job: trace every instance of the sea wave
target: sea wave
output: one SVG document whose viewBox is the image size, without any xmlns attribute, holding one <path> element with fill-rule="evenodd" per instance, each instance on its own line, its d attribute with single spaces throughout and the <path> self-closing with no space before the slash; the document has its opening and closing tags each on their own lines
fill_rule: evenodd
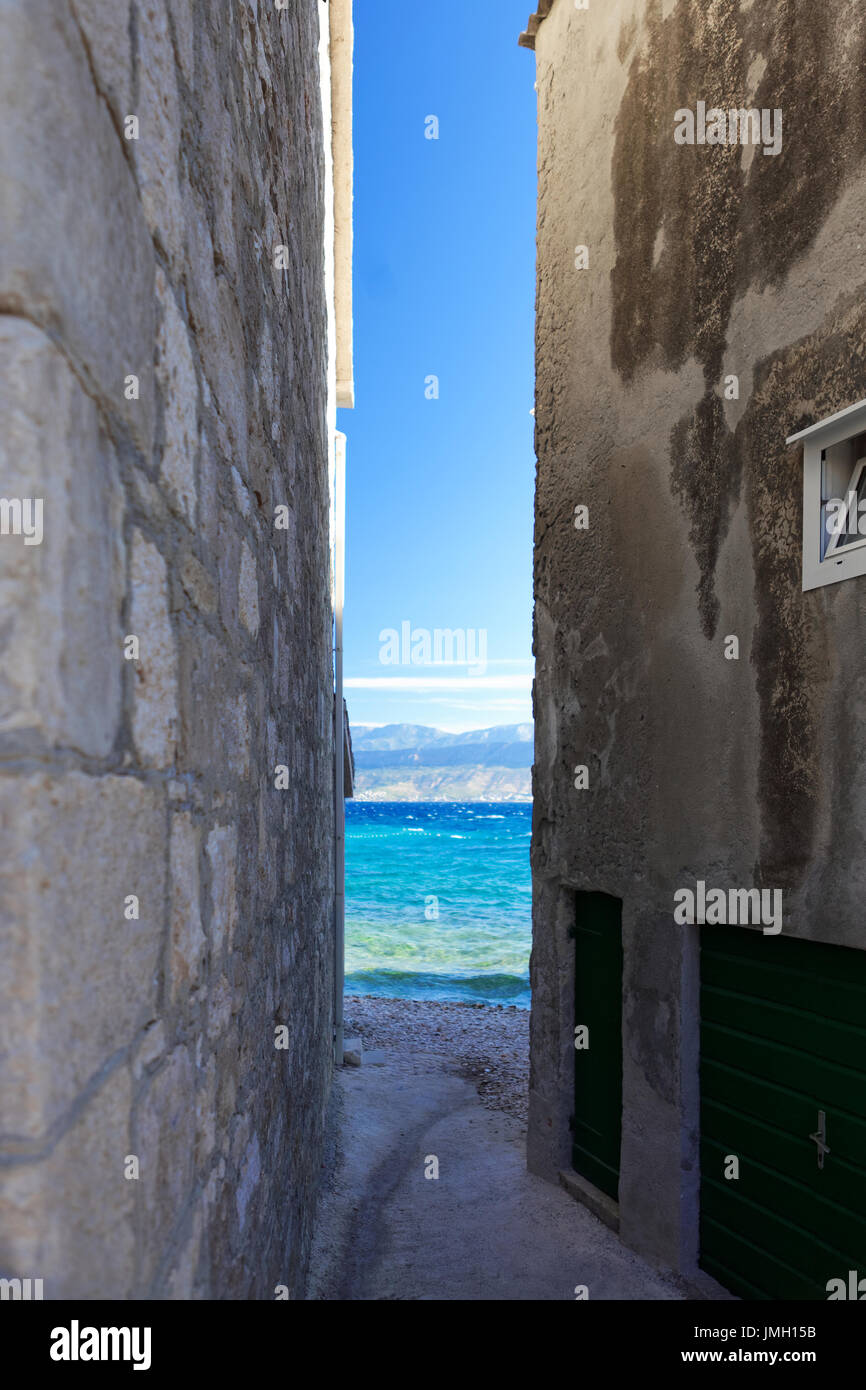
<svg viewBox="0 0 866 1390">
<path fill-rule="evenodd" d="M 498 974 L 465 976 L 419 972 L 406 972 L 382 970 L 352 972 L 346 978 L 346 994 L 419 1000 L 452 1000 L 493 1004 L 513 1004 L 520 1008 L 528 1009 L 530 1005 L 529 977 Z"/>
<path fill-rule="evenodd" d="M 528 962 L 531 944 L 531 883 L 528 848 L 532 806 L 504 803 L 350 803 L 347 809 L 346 868 L 346 947 L 347 989 L 387 996 L 464 999 L 529 1004 Z"/>
</svg>

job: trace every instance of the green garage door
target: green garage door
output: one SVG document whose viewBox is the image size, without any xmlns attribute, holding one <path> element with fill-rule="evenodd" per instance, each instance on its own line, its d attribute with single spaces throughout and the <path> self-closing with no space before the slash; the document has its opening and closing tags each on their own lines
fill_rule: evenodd
<svg viewBox="0 0 866 1390">
<path fill-rule="evenodd" d="M 866 953 L 742 929 L 703 928 L 701 958 L 701 1127 L 701 1266 L 723 1285 L 746 1299 L 826 1299 L 829 1279 L 847 1279 L 851 1269 L 866 1279 Z M 739 1159 L 739 1178 L 724 1177 L 731 1158 Z"/>
<path fill-rule="evenodd" d="M 588 1028 L 588 1048 L 575 1048 L 575 1113 L 573 1123 L 573 1167 L 594 1185 L 617 1200 L 620 1163 L 622 1101 L 622 980 L 623 960 L 620 900 L 600 893 L 578 893 L 575 927 L 576 956 L 575 967 L 575 1025 Z"/>
</svg>

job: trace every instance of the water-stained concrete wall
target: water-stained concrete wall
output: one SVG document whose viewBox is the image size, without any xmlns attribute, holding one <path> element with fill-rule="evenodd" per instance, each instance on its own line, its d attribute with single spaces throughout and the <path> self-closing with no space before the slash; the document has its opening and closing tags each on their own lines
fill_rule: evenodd
<svg viewBox="0 0 866 1390">
<path fill-rule="evenodd" d="M 555 0 L 536 27 L 539 165 L 537 381 L 536 642 L 535 894 L 530 1163 L 548 1176 L 569 1165 L 573 1077 L 573 914 L 575 889 L 603 890 L 624 900 L 624 1116 L 620 1218 L 624 1238 L 659 1260 L 687 1269 L 696 1252 L 697 1088 L 696 935 L 673 921 L 673 893 L 702 879 L 720 886 L 782 888 L 786 933 L 864 948 L 866 773 L 862 761 L 866 580 L 802 592 L 802 452 L 785 446 L 788 435 L 866 397 L 866 24 L 855 0 L 591 0 L 586 10 Z M 782 147 L 677 144 L 675 113 L 699 104 L 782 112 Z M 589 790 L 574 789 L 578 765 L 589 768 Z M 726 637 L 739 638 L 739 660 L 725 659 Z M 577 506 L 589 508 L 589 529 L 575 529 Z"/>
<path fill-rule="evenodd" d="M 325 252 L 325 175 L 317 2 L 211 4 L 204 0 L 3 0 L 0 275 L 0 494 L 44 502 L 41 545 L 7 530 L 0 538 L 0 931 L 0 1276 L 43 1280 L 45 1298 L 274 1298 L 278 1284 L 294 1297 L 302 1283 L 332 1055 L 333 766 Z"/>
</svg>

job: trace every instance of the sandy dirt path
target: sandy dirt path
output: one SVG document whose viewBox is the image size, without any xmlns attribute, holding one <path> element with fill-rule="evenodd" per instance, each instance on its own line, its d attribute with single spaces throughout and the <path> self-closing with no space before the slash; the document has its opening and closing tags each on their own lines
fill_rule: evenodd
<svg viewBox="0 0 866 1390">
<path fill-rule="evenodd" d="M 442 1028 L 442 1010 L 433 1005 L 413 1005 L 411 1029 L 401 1028 L 401 1008 L 387 1019 L 369 1020 L 379 1001 L 361 1001 L 356 1013 L 366 1028 L 368 1044 L 391 1038 L 378 1063 L 339 1071 L 332 1099 L 330 1156 L 325 1168 L 307 1298 L 328 1300 L 576 1300 L 576 1286 L 586 1286 L 589 1299 L 647 1300 L 684 1298 L 683 1291 L 624 1248 L 613 1233 L 562 1189 L 526 1172 L 524 1152 L 525 1129 L 521 1119 L 499 1107 L 484 1081 L 495 1072 L 497 1027 L 488 1010 L 466 1027 L 493 1045 L 489 1058 L 464 1035 L 457 1053 L 454 1027 Z M 502 1047 L 512 1047 L 515 1023 L 502 1014 Z M 436 1159 L 439 1178 L 426 1177 Z"/>
</svg>

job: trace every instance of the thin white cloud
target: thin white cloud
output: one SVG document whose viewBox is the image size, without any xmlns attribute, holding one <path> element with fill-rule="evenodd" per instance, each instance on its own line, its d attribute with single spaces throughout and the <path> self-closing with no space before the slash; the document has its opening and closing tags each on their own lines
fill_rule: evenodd
<svg viewBox="0 0 866 1390">
<path fill-rule="evenodd" d="M 530 691 L 532 687 L 532 675 L 519 675 L 447 677 L 362 677 L 349 678 L 344 682 L 346 689 L 386 691 L 440 691 L 444 690 L 463 691 L 471 690 Z"/>
<path fill-rule="evenodd" d="M 512 700 L 495 700 L 473 701 L 431 697 L 427 703 L 431 706 L 445 706 L 451 709 L 481 710 L 499 713 L 507 711 L 529 712 L 527 717 L 531 719 L 532 704 L 528 699 Z"/>
<path fill-rule="evenodd" d="M 534 658 L 488 658 L 486 664 L 489 666 L 513 666 L 527 668 L 533 671 L 535 663 Z"/>
</svg>

